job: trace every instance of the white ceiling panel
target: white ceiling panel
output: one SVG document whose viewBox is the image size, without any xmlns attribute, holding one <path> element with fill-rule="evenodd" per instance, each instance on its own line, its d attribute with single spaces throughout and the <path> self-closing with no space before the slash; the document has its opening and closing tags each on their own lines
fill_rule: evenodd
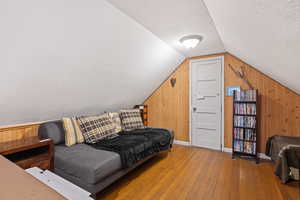
<svg viewBox="0 0 300 200">
<path fill-rule="evenodd" d="M 224 52 L 224 48 L 213 22 L 202 0 L 150 0 L 107 0 L 111 3 L 125 13 L 144 26 L 153 33 L 172 47 L 184 55 L 188 57 Z M 183 36 L 188 35 L 192 35 L 197 34 L 202 35 L 204 39 L 196 48 L 187 50 L 178 43 L 178 40 Z"/>
<path fill-rule="evenodd" d="M 298 93 L 300 93 L 300 5 L 300 0 L 281 0 L 277 1 L 271 0 L 228 0 L 224 1 L 214 0 L 204 0 L 211 15 L 227 51 L 237 56 L 269 76 Z"/>
</svg>

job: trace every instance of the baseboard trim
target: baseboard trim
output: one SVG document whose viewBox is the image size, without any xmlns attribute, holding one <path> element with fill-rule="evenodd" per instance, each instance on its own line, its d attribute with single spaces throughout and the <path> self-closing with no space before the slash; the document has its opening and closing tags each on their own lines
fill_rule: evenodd
<svg viewBox="0 0 300 200">
<path fill-rule="evenodd" d="M 267 154 L 261 153 L 257 154 L 259 155 L 259 158 L 267 160 L 271 160 L 271 158 L 267 156 L 265 155 Z"/>
<path fill-rule="evenodd" d="M 180 145 L 189 146 L 191 145 L 190 142 L 178 140 L 174 140 L 174 142 L 172 143 Z"/>
<path fill-rule="evenodd" d="M 223 152 L 232 153 L 232 149 L 230 148 L 228 148 L 224 147 L 223 150 Z"/>
<path fill-rule="evenodd" d="M 259 153 L 258 156 L 260 159 L 271 160 L 271 158 L 267 156 L 263 153 Z M 223 150 L 223 152 L 232 153 L 232 149 L 230 148 L 224 147 Z"/>
</svg>

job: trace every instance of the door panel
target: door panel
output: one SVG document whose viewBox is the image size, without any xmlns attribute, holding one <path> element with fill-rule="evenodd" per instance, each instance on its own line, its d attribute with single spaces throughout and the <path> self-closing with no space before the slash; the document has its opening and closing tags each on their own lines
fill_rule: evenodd
<svg viewBox="0 0 300 200">
<path fill-rule="evenodd" d="M 191 131 L 192 145 L 197 146 L 210 148 L 215 149 L 221 149 L 221 122 L 222 118 L 221 107 L 221 75 L 223 62 L 221 57 L 207 59 L 191 61 L 190 65 L 191 75 Z"/>
<path fill-rule="evenodd" d="M 194 102 L 193 107 L 196 107 L 196 111 L 203 112 L 212 112 L 216 113 L 218 110 L 218 109 L 215 105 L 220 103 L 219 99 L 215 96 L 204 96 L 197 98 Z M 193 113 L 196 114 L 198 113 Z"/>
<path fill-rule="evenodd" d="M 216 95 L 216 91 L 218 91 L 219 87 L 219 83 L 215 81 L 212 79 L 209 81 L 199 81 L 199 80 L 196 82 L 197 86 L 195 87 L 200 93 L 201 94 L 205 94 L 209 96 L 214 96 Z M 208 89 L 209 88 L 211 89 Z"/>
<path fill-rule="evenodd" d="M 194 140 L 192 144 L 195 146 L 206 147 L 206 148 L 217 149 L 221 149 L 217 146 L 219 145 L 220 141 L 217 136 L 219 135 L 216 133 L 216 129 L 197 128 L 194 129 L 193 130 L 194 134 L 193 136 L 193 140 Z"/>
<path fill-rule="evenodd" d="M 194 114 L 193 123 L 195 127 L 200 127 L 210 129 L 216 129 L 218 128 L 218 124 L 217 126 L 216 121 L 218 121 L 218 119 L 217 115 L 213 112 L 197 112 L 197 113 L 195 116 Z"/>
</svg>

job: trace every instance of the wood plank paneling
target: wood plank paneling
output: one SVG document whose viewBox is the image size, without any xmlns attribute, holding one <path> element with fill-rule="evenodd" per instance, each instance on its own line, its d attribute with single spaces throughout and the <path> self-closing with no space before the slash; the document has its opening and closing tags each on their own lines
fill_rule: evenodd
<svg viewBox="0 0 300 200">
<path fill-rule="evenodd" d="M 246 84 L 236 77 L 227 65 L 231 64 L 237 71 L 241 65 L 245 66 L 245 72 L 248 79 L 254 88 L 258 89 L 260 96 L 260 115 L 259 134 L 260 152 L 264 152 L 267 139 L 271 136 L 277 134 L 291 136 L 300 136 L 300 95 L 290 90 L 274 80 L 234 56 L 230 54 L 225 54 L 225 86 L 236 85 L 240 85 L 244 89 L 249 89 Z M 232 115 L 232 101 L 231 97 L 225 97 L 225 114 L 226 118 L 225 129 L 225 144 L 227 147 L 231 147 L 232 119 L 230 116 Z"/>
<path fill-rule="evenodd" d="M 277 134 L 295 136 L 300 136 L 300 95 L 290 90 L 234 56 L 228 53 L 220 54 L 186 59 L 154 93 L 144 102 L 149 107 L 149 125 L 153 126 L 173 129 L 176 133 L 175 140 L 189 141 L 189 60 L 194 59 L 203 58 L 224 55 L 225 86 L 240 85 L 242 89 L 249 89 L 245 83 L 234 74 L 228 66 L 230 63 L 237 71 L 243 64 L 245 67 L 245 72 L 250 82 L 260 93 L 260 134 L 259 138 L 260 148 L 260 152 L 264 152 L 266 140 L 271 136 Z M 232 97 L 225 97 L 224 113 L 225 115 L 225 147 L 231 147 L 232 133 Z M 177 79 L 175 87 L 171 87 L 170 80 L 172 77 Z"/>
<path fill-rule="evenodd" d="M 188 84 L 189 69 L 188 71 L 189 60 L 185 60 L 180 66 L 161 86 L 148 100 L 146 100 L 144 104 L 148 105 L 148 125 L 165 128 L 170 128 L 176 131 L 176 140 L 189 141 L 189 135 L 187 134 L 189 130 L 189 124 L 188 126 L 189 118 L 189 114 L 187 111 L 189 107 L 189 82 Z M 174 87 L 171 86 L 170 79 L 172 78 L 176 78 L 176 83 Z"/>
<path fill-rule="evenodd" d="M 5 127 L 0 128 L 0 142 L 4 142 L 16 140 L 29 137 L 37 136 L 38 134 L 38 128 L 40 124 L 41 123 L 31 123 L 33 124 L 19 125 L 15 126 Z"/>
</svg>

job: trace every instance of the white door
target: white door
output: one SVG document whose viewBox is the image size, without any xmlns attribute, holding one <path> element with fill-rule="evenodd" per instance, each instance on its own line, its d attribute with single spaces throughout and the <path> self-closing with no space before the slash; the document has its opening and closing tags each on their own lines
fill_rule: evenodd
<svg viewBox="0 0 300 200">
<path fill-rule="evenodd" d="M 222 126 L 222 97 L 221 93 L 222 83 L 222 79 L 223 57 L 215 57 L 215 58 L 192 60 L 190 63 L 190 74 L 191 79 L 190 83 L 191 91 L 190 97 L 191 119 L 190 125 L 191 131 L 191 137 L 192 145 L 202 147 L 214 149 L 221 150 L 221 146 Z"/>
</svg>

